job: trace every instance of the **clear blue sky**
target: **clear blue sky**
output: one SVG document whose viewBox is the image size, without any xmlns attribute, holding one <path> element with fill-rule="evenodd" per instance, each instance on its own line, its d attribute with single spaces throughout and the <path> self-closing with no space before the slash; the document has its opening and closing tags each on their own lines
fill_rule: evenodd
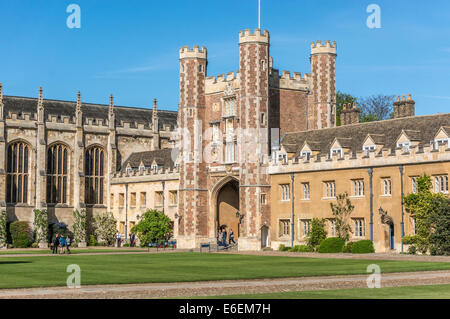
<svg viewBox="0 0 450 319">
<path fill-rule="evenodd" d="M 36 97 L 39 86 L 43 85 L 45 98 L 75 100 L 77 90 L 81 90 L 84 101 L 107 104 L 110 92 L 114 94 L 117 105 L 151 107 L 153 98 L 159 98 L 160 107 L 175 110 L 178 104 L 178 49 L 185 45 L 204 45 L 208 48 L 209 58 L 208 76 L 238 70 L 238 34 L 241 29 L 257 27 L 257 0 L 136 1 L 86 0 L 24 0 L 20 1 L 0 0 L 0 80 L 4 86 L 5 94 Z M 450 111 L 450 1 L 386 0 L 262 0 L 262 28 L 271 31 L 271 52 L 277 69 L 310 73 L 309 59 L 310 43 L 314 40 L 335 40 L 338 44 L 337 84 L 339 90 L 358 96 L 377 94 L 414 94 L 417 115 Z M 366 7 L 374 2 L 381 7 L 382 29 L 368 29 Z M 81 29 L 68 29 L 66 8 L 71 2 L 81 6 Z"/>
</svg>

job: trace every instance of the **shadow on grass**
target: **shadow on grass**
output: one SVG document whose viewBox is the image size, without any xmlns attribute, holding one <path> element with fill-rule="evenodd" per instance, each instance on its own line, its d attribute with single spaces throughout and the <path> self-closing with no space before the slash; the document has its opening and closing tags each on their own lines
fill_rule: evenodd
<svg viewBox="0 0 450 319">
<path fill-rule="evenodd" d="M 31 263 L 31 261 L 0 261 L 0 265 L 7 264 L 18 264 L 27 263 Z"/>
</svg>

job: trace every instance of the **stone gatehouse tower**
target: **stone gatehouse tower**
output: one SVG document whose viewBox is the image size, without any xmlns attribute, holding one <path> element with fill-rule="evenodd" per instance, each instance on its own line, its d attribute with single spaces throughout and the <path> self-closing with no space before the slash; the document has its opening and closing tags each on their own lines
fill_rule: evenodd
<svg viewBox="0 0 450 319">
<path fill-rule="evenodd" d="M 239 249 L 256 250 L 267 245 L 270 226 L 270 181 L 268 170 L 270 159 L 278 157 L 278 147 L 280 139 L 285 133 L 335 126 L 336 108 L 335 94 L 336 90 L 335 71 L 336 44 L 328 41 L 323 44 L 319 41 L 311 45 L 311 75 L 283 71 L 281 75 L 273 66 L 273 59 L 270 55 L 270 32 L 257 29 L 253 32 L 247 30 L 239 32 L 239 71 L 213 77 L 207 77 L 207 48 L 197 46 L 180 48 L 180 100 L 178 116 L 180 157 L 180 178 L 178 212 L 178 243 L 180 248 L 197 248 L 201 242 L 215 242 L 220 227 L 224 225 L 233 231 L 239 242 Z"/>
</svg>

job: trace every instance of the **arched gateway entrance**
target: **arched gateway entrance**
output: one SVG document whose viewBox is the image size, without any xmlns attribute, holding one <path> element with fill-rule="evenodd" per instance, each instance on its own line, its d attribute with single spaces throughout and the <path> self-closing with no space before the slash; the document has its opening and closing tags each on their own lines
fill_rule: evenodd
<svg viewBox="0 0 450 319">
<path fill-rule="evenodd" d="M 236 214 L 239 210 L 239 184 L 237 180 L 233 178 L 234 179 L 225 180 L 223 186 L 219 188 L 217 192 L 216 213 L 216 237 L 220 227 L 226 225 L 227 229 L 227 233 L 229 234 L 231 229 L 233 230 L 235 239 L 237 241 L 239 234 L 239 224 L 240 218 Z"/>
</svg>

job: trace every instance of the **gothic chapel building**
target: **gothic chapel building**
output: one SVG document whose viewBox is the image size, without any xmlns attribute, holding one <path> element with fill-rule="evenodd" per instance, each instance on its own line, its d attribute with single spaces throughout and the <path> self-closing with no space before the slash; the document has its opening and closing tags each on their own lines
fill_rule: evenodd
<svg viewBox="0 0 450 319">
<path fill-rule="evenodd" d="M 152 109 L 115 106 L 111 95 L 109 106 L 82 103 L 80 93 L 76 102 L 45 100 L 41 88 L 38 99 L 4 96 L 0 86 L 0 209 L 7 210 L 9 220 L 33 221 L 33 208 L 48 209 L 50 223 L 63 222 L 72 227 L 74 209 L 86 209 L 90 217 L 99 212 L 112 211 L 118 221 L 118 230 L 125 236 L 147 208 L 163 210 L 174 222 L 174 236 L 179 248 L 198 248 L 201 243 L 215 242 L 221 225 L 233 230 L 240 250 L 259 250 L 265 247 L 277 249 L 280 244 L 303 244 L 308 234 L 311 218 L 326 218 L 328 236 L 335 237 L 334 222 L 329 205 L 341 193 L 348 192 L 356 209 L 351 215 L 352 240 L 371 239 L 377 251 L 402 251 L 401 237 L 415 232 L 415 218 L 403 210 L 402 197 L 417 190 L 416 178 L 426 173 L 433 178 L 433 191 L 448 194 L 448 176 L 450 169 L 450 114 L 415 116 L 415 103 L 410 96 L 399 97 L 394 105 L 394 119 L 360 124 L 358 105 L 346 105 L 340 118 L 343 125 L 336 127 L 336 67 L 337 47 L 335 42 L 312 42 L 310 55 L 311 69 L 309 75 L 273 69 L 269 32 L 256 29 L 239 32 L 239 71 L 213 77 L 207 76 L 207 48 L 198 46 L 180 48 L 180 100 L 178 112 L 159 110 L 155 101 Z"/>
</svg>

